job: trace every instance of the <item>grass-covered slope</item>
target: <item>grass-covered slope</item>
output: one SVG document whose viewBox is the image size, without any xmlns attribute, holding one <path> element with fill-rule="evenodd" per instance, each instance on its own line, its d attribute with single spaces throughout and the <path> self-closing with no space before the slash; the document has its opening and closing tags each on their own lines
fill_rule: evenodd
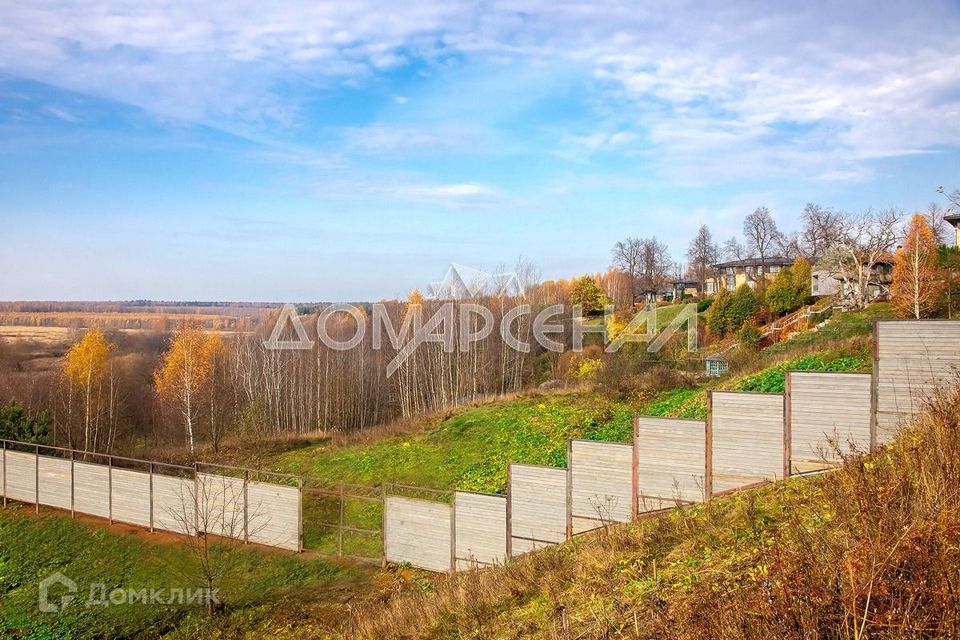
<svg viewBox="0 0 960 640">
<path fill-rule="evenodd" d="M 140 591 L 160 588 L 162 599 L 168 599 L 174 589 L 193 589 L 206 586 L 191 554 L 177 537 L 159 535 L 148 537 L 120 533 L 53 513 L 37 515 L 14 504 L 0 510 L 0 637 L 47 638 L 141 638 L 240 637 L 239 630 L 263 625 L 277 627 L 293 621 L 309 607 L 313 616 L 328 618 L 327 622 L 341 619 L 345 609 L 336 596 L 337 589 L 357 589 L 369 580 L 369 570 L 339 567 L 317 559 L 257 548 L 245 548 L 237 551 L 235 564 L 221 586 L 220 596 L 226 610 L 210 622 L 202 605 L 183 606 L 137 603 L 87 606 L 92 585 L 103 585 L 107 592 L 116 589 Z M 39 582 L 57 571 L 77 582 L 76 600 L 57 613 L 41 613 L 38 606 Z M 52 599 L 56 602 L 66 591 L 57 591 Z M 97 599 L 103 591 L 94 586 Z"/>
<path fill-rule="evenodd" d="M 585 536 L 492 570 L 458 575 L 431 588 L 398 596 L 382 608 L 360 610 L 341 637 L 358 638 L 540 638 L 544 639 L 657 638 L 895 638 L 958 637 L 960 626 L 960 389 L 938 399 L 930 413 L 891 445 L 866 458 L 851 458 L 839 471 L 817 477 L 797 478 L 688 509 Z"/>
<path fill-rule="evenodd" d="M 853 371 L 870 369 L 870 333 L 875 319 L 889 316 L 888 305 L 876 305 L 862 312 L 839 314 L 820 330 L 797 335 L 790 340 L 749 356 L 743 373 L 660 392 L 645 390 L 623 397 L 612 397 L 602 391 L 534 394 L 458 410 L 448 417 L 422 420 L 422 428 L 398 435 L 372 436 L 360 441 L 343 443 L 323 442 L 274 454 L 261 462 L 274 470 L 311 476 L 325 481 L 372 485 L 390 482 L 433 488 L 504 492 L 508 462 L 565 466 L 567 439 L 573 438 L 629 442 L 633 413 L 705 419 L 707 390 L 713 388 L 773 392 L 782 391 L 786 370 Z"/>
<path fill-rule="evenodd" d="M 633 408 L 628 402 L 611 399 L 599 393 L 570 392 L 518 398 L 464 410 L 424 431 L 346 447 L 318 446 L 284 453 L 272 463 L 276 468 L 326 479 L 360 484 L 401 483 L 419 486 L 497 492 L 505 490 L 507 465 L 509 461 L 560 466 L 566 465 L 567 439 L 630 440 Z"/>
</svg>

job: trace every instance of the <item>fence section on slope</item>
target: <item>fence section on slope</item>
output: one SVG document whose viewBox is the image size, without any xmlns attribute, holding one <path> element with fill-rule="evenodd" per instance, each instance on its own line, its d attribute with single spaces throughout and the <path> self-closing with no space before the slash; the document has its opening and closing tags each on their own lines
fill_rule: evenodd
<svg viewBox="0 0 960 640">
<path fill-rule="evenodd" d="M 874 380 L 876 399 L 876 441 L 881 444 L 889 441 L 899 426 L 906 422 L 920 410 L 925 400 L 939 388 L 956 382 L 960 369 L 960 321 L 909 321 L 878 321 L 875 326 L 874 339 L 875 358 L 874 367 Z"/>
<path fill-rule="evenodd" d="M 637 458 L 638 510 L 642 512 L 656 511 L 682 504 L 689 504 L 703 501 L 706 459 L 706 425 L 704 421 L 670 418 L 640 416 L 635 419 L 635 433 L 634 442 Z"/>
<path fill-rule="evenodd" d="M 571 534 L 576 534 L 595 529 L 614 522 L 628 522 L 634 517 L 636 501 L 634 475 L 635 462 L 633 445 L 579 440 L 570 440 L 568 450 L 568 460 L 570 479 Z"/>
<path fill-rule="evenodd" d="M 708 393 L 708 416 L 706 482 L 708 495 L 717 495 L 751 485 L 784 477 L 785 457 L 784 447 L 787 440 L 785 432 L 783 395 L 727 391 Z"/>
<path fill-rule="evenodd" d="M 855 451 L 869 451 L 871 443 L 872 423 L 872 378 L 870 374 L 846 373 L 791 372 L 787 374 L 787 418 L 790 443 L 791 473 L 805 473 L 824 469 L 838 461 L 839 454 Z"/>
<path fill-rule="evenodd" d="M 281 482 L 295 482 L 291 475 L 280 478 L 278 482 L 248 481 L 246 476 L 239 478 L 217 473 L 200 472 L 193 468 L 3 440 L 0 462 L 4 502 L 9 499 L 41 505 L 143 527 L 190 535 L 200 532 L 297 551 L 301 549 L 300 489 Z"/>
</svg>

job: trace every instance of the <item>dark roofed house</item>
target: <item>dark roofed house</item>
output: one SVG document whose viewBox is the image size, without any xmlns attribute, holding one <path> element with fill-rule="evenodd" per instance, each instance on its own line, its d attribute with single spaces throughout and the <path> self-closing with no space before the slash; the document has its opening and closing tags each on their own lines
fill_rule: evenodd
<svg viewBox="0 0 960 640">
<path fill-rule="evenodd" d="M 762 260 L 758 258 L 748 258 L 724 262 L 712 265 L 717 275 L 707 278 L 704 293 L 709 296 L 716 293 L 723 289 L 734 290 L 744 283 L 753 288 L 762 276 L 771 281 L 782 268 L 790 266 L 794 260 L 780 256 L 770 256 Z"/>
</svg>

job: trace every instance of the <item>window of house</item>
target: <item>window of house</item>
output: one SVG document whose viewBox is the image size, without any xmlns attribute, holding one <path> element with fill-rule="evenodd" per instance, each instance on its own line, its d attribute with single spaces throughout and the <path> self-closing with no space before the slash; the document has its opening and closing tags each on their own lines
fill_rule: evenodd
<svg viewBox="0 0 960 640">
<path fill-rule="evenodd" d="M 754 273 L 754 268 L 752 265 L 746 267 L 746 273 L 749 275 L 753 275 Z"/>
<path fill-rule="evenodd" d="M 817 292 L 818 294 L 819 286 L 819 275 L 813 275 L 812 278 L 812 293 L 816 294 Z"/>
<path fill-rule="evenodd" d="M 736 282 L 735 277 L 736 276 L 731 275 L 727 276 L 727 289 L 732 290 L 736 288 Z"/>
<path fill-rule="evenodd" d="M 777 265 L 774 265 L 769 268 L 769 273 L 774 274 L 779 273 L 781 267 Z"/>
</svg>

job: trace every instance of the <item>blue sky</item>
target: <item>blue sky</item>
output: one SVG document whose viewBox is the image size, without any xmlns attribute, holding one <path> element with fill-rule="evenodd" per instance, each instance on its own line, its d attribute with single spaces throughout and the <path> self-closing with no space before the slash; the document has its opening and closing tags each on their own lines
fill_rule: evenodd
<svg viewBox="0 0 960 640">
<path fill-rule="evenodd" d="M 960 5 L 956 2 L 825 3 L 447 2 L 384 3 L 359 0 L 350 3 L 292 2 L 269 7 L 253 2 L 4 3 L 0 13 L 0 299 L 366 300 L 397 296 L 442 276 L 451 262 L 491 269 L 527 258 L 549 279 L 605 270 L 613 243 L 625 236 L 659 236 L 679 260 L 699 224 L 708 223 L 719 240 L 739 232 L 743 215 L 764 204 L 788 231 L 806 202 L 851 209 L 893 206 L 915 211 L 938 199 L 937 186 L 960 187 Z"/>
</svg>

